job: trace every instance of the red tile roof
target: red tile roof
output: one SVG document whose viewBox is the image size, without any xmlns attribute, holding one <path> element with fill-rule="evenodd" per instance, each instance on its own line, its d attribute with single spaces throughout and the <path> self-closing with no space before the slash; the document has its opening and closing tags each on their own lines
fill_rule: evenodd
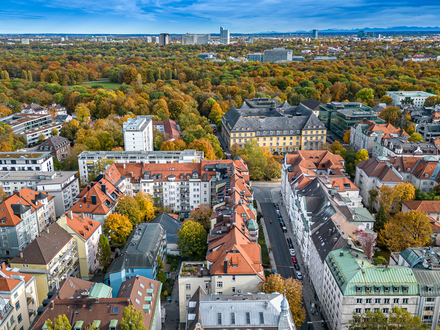
<svg viewBox="0 0 440 330">
<path fill-rule="evenodd" d="M 153 125 L 162 125 L 164 126 L 165 134 L 165 138 L 167 141 L 173 139 L 175 140 L 180 138 L 180 134 L 177 126 L 177 122 L 169 119 L 168 119 L 164 121 L 155 121 L 154 120 Z"/>
<path fill-rule="evenodd" d="M 83 214 L 77 214 L 70 212 L 66 212 L 63 216 L 67 217 L 66 224 L 79 235 L 85 240 L 88 240 L 93 233 L 98 229 L 101 224 L 100 222 L 91 219 Z"/>
<path fill-rule="evenodd" d="M 432 200 L 426 201 L 417 200 L 413 200 L 411 201 L 403 201 L 403 205 L 404 203 L 410 210 L 414 210 L 429 213 L 440 213 L 440 201 L 430 201 Z"/>
</svg>

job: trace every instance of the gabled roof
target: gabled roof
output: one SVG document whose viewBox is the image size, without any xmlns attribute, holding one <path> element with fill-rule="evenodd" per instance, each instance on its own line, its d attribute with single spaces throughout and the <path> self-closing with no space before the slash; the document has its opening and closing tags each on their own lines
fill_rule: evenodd
<svg viewBox="0 0 440 330">
<path fill-rule="evenodd" d="M 21 281 L 17 279 L 0 277 L 0 291 L 9 292 L 13 291 L 19 284 L 20 286 Z"/>
<path fill-rule="evenodd" d="M 413 200 L 411 201 L 403 201 L 403 205 L 404 203 L 410 210 L 414 210 L 429 213 L 440 213 L 440 201 L 434 200 L 436 201 L 430 201 L 432 200 L 427 201 L 417 200 Z"/>
<path fill-rule="evenodd" d="M 11 264 L 34 264 L 47 265 L 62 248 L 73 239 L 71 235 L 56 223 L 53 223 L 51 226 L 33 241 L 15 257 L 11 260 Z"/>
<path fill-rule="evenodd" d="M 56 135 L 46 140 L 38 146 L 37 150 L 46 151 L 45 147 L 52 147 L 48 150 L 57 150 L 65 146 L 70 145 L 70 141 L 68 139 L 61 136 Z"/>
<path fill-rule="evenodd" d="M 371 158 L 363 161 L 357 164 L 357 167 L 363 170 L 367 176 L 372 177 L 377 177 L 380 181 L 385 182 L 401 183 L 403 182 L 402 178 L 389 162 L 385 160 L 381 160 L 376 157 L 375 158 Z"/>
<path fill-rule="evenodd" d="M 156 223 L 161 225 L 166 232 L 167 238 L 167 243 L 177 244 L 177 236 L 178 232 L 181 228 L 181 223 L 173 217 L 167 213 L 163 212 L 154 219 L 149 222 L 150 223 Z"/>
<path fill-rule="evenodd" d="M 93 234 L 102 224 L 98 221 L 93 220 L 83 214 L 83 213 L 79 214 L 67 212 L 62 216 L 66 216 L 66 224 L 74 231 L 84 240 L 88 240 Z"/>
</svg>

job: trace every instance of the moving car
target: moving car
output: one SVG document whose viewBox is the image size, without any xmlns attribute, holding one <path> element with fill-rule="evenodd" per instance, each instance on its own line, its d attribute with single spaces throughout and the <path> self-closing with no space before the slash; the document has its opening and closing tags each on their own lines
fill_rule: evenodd
<svg viewBox="0 0 440 330">
<path fill-rule="evenodd" d="M 297 263 L 297 258 L 294 256 L 292 256 L 292 261 L 293 263 Z"/>
</svg>

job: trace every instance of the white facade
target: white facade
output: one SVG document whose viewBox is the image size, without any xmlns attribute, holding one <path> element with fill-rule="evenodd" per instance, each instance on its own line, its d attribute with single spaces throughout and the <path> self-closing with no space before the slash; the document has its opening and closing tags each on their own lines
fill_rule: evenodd
<svg viewBox="0 0 440 330">
<path fill-rule="evenodd" d="M 19 151 L 15 152 L 0 152 L 0 172 L 9 171 L 37 171 L 50 172 L 54 171 L 53 159 L 50 152 L 22 152 Z"/>
<path fill-rule="evenodd" d="M 392 104 L 393 105 L 402 105 L 402 101 L 403 101 L 408 98 L 413 102 L 413 105 L 420 108 L 423 107 L 426 99 L 431 96 L 437 96 L 423 91 L 388 91 L 387 90 L 386 95 L 391 97 L 393 99 Z"/>
<path fill-rule="evenodd" d="M 130 118 L 123 124 L 124 142 L 124 151 L 150 151 L 154 150 L 153 142 L 153 127 L 152 120 L 153 116 L 138 116 L 134 118 Z"/>
<path fill-rule="evenodd" d="M 228 29 L 224 29 L 222 25 L 220 28 L 220 43 L 223 44 L 229 44 L 230 42 L 230 34 Z"/>
<path fill-rule="evenodd" d="M 27 145 L 32 145 L 41 141 L 39 140 L 41 135 L 45 138 L 43 139 L 46 140 L 53 136 L 53 134 L 52 133 L 54 129 L 58 131 L 59 132 L 63 126 L 63 124 L 61 123 L 51 123 L 53 124 L 49 124 L 30 130 L 28 130 L 22 134 L 25 138 L 27 142 Z"/>
<path fill-rule="evenodd" d="M 162 163 L 160 164 L 173 163 L 188 163 L 199 162 L 204 159 L 204 154 L 202 151 L 190 150 L 186 150 L 182 151 L 85 151 L 78 155 L 78 162 L 81 182 L 88 182 L 89 171 L 93 170 L 95 163 L 102 159 L 112 160 L 116 163 L 151 163 L 155 164 Z"/>
<path fill-rule="evenodd" d="M 73 206 L 74 203 L 79 192 L 79 180 L 77 176 L 77 172 L 72 171 L 44 172 L 33 172 L 10 172 L 0 173 L 0 185 L 8 195 L 12 195 L 14 191 L 18 191 L 24 188 L 28 188 L 37 191 L 44 191 L 50 195 L 54 196 L 54 200 L 56 217 L 60 216 Z"/>
</svg>

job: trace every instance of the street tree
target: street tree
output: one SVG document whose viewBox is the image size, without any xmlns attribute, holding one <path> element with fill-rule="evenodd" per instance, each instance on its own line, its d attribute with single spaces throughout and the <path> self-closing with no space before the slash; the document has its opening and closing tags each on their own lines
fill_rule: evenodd
<svg viewBox="0 0 440 330">
<path fill-rule="evenodd" d="M 133 227 L 137 225 L 141 222 L 142 218 L 141 216 L 142 216 L 139 205 L 134 197 L 125 194 L 120 197 L 116 209 L 116 213 L 126 216 L 130 221 L 132 223 Z"/>
<path fill-rule="evenodd" d="M 191 212 L 189 216 L 189 220 L 190 220 L 200 223 L 208 233 L 210 230 L 210 218 L 212 213 L 212 209 L 209 207 L 205 205 L 199 205 L 199 207 L 195 209 Z"/>
</svg>

